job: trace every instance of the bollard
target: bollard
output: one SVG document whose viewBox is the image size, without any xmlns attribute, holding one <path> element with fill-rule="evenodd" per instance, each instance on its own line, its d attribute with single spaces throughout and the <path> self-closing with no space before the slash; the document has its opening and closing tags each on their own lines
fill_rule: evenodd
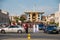
<svg viewBox="0 0 60 40">
<path fill-rule="evenodd" d="M 29 33 L 28 36 L 28 40 L 32 39 L 31 38 Z"/>
</svg>

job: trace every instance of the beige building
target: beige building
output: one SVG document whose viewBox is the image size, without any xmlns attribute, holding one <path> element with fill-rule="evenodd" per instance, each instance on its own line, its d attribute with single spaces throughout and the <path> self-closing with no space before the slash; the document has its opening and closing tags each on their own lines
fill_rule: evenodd
<svg viewBox="0 0 60 40">
<path fill-rule="evenodd" d="M 44 14 L 44 12 L 25 12 L 25 13 L 27 17 L 27 21 L 30 20 L 28 21 L 35 22 L 40 22 L 42 18 L 42 14 Z"/>
<path fill-rule="evenodd" d="M 50 14 L 52 15 L 48 15 L 46 18 L 46 21 L 49 22 L 55 22 L 55 14 Z"/>
<path fill-rule="evenodd" d="M 60 12 L 56 12 L 55 15 L 55 23 L 59 23 L 59 28 L 60 26 Z"/>
<path fill-rule="evenodd" d="M 55 22 L 58 23 L 59 21 L 60 16 L 59 18 L 60 14 L 59 12 L 58 12 L 56 12 L 55 15 Z"/>
<path fill-rule="evenodd" d="M 55 12 L 55 22 L 58 23 L 59 23 L 59 28 L 60 26 L 60 3 L 59 6 L 59 11 Z"/>
<path fill-rule="evenodd" d="M 14 17 L 16 17 L 20 18 L 20 16 L 9 16 L 9 19 L 12 21 L 16 21 Z"/>
<path fill-rule="evenodd" d="M 5 11 L 1 10 L 0 11 L 0 24 L 9 24 L 9 13 Z"/>
<path fill-rule="evenodd" d="M 20 16 L 9 16 L 10 22 L 11 20 L 11 24 L 12 26 L 14 22 L 15 25 L 17 25 L 15 17 L 16 19 L 16 17 L 20 18 Z M 20 22 L 20 20 L 17 21 Z"/>
<path fill-rule="evenodd" d="M 46 17 L 48 16 L 42 16 L 42 21 L 46 21 Z"/>
</svg>

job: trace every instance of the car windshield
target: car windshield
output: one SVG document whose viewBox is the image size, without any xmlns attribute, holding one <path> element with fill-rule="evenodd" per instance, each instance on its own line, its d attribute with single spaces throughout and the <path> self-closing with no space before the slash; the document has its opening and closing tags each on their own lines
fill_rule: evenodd
<svg viewBox="0 0 60 40">
<path fill-rule="evenodd" d="M 39 24 L 39 27 L 42 27 L 43 25 L 44 24 Z"/>
</svg>

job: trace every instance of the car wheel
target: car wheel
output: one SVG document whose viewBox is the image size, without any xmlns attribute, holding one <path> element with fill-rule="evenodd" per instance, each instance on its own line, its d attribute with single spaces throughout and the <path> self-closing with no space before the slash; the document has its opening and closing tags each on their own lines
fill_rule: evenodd
<svg viewBox="0 0 60 40">
<path fill-rule="evenodd" d="M 59 33 L 60 35 L 60 31 L 59 29 Z"/>
<path fill-rule="evenodd" d="M 18 30 L 18 33 L 22 33 L 22 31 L 20 30 Z"/>
<path fill-rule="evenodd" d="M 5 30 L 0 30 L 2 31 L 0 32 L 5 34 L 6 33 Z"/>
<path fill-rule="evenodd" d="M 56 33 L 59 34 L 59 32 Z"/>
<path fill-rule="evenodd" d="M 60 32 L 58 31 L 55 33 L 59 34 Z"/>
</svg>

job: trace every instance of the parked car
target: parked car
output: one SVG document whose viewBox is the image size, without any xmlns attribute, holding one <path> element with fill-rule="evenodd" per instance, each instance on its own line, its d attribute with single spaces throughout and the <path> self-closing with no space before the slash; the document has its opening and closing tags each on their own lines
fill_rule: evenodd
<svg viewBox="0 0 60 40">
<path fill-rule="evenodd" d="M 50 25 L 49 25 L 45 27 L 44 32 L 47 33 L 59 33 L 59 31 L 58 31 L 56 26 Z"/>
<path fill-rule="evenodd" d="M 44 26 L 44 24 L 38 24 L 39 28 L 39 30 L 42 30 Z"/>
<path fill-rule="evenodd" d="M 57 29 L 59 32 L 60 34 L 60 27 L 57 27 Z"/>
<path fill-rule="evenodd" d="M 11 32 L 15 32 L 20 33 L 24 32 L 26 30 L 24 28 L 18 25 L 12 25 L 5 28 L 1 28 L 0 31 L 1 29 L 1 33 Z"/>
</svg>

